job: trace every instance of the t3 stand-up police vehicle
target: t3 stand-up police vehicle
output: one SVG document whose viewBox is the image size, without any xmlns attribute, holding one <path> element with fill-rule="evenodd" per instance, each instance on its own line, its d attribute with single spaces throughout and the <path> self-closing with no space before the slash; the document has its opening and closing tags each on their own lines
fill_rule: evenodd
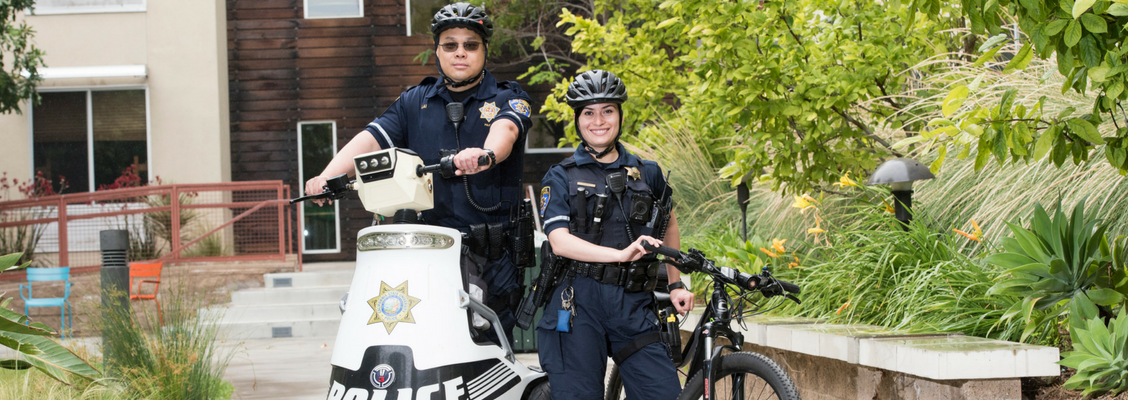
<svg viewBox="0 0 1128 400">
<path fill-rule="evenodd" d="M 433 208 L 432 172 L 442 172 L 445 177 L 453 175 L 453 164 L 446 158 L 438 165 L 424 166 L 420 157 L 410 150 L 393 148 L 354 157 L 357 180 L 350 182 L 345 174 L 328 180 L 325 193 L 295 199 L 290 202 L 321 198 L 341 199 L 351 190 L 356 190 L 366 209 L 378 215 L 394 215 L 395 223 L 364 228 L 359 232 L 357 242 L 357 264 L 349 292 L 342 301 L 342 317 L 331 361 L 333 366 L 327 398 L 331 400 L 428 400 L 433 398 L 483 400 L 548 398 L 547 381 L 543 372 L 527 367 L 516 361 L 510 343 L 476 342 L 472 336 L 473 312 L 485 318 L 501 339 L 507 337 L 496 314 L 488 307 L 468 294 L 468 285 L 460 267 L 461 235 L 458 230 L 415 223 L 417 212 Z"/>
</svg>

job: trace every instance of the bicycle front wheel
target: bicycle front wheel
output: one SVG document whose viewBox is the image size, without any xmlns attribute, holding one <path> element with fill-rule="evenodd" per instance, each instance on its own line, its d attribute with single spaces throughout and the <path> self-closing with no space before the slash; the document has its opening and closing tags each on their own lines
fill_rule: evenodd
<svg viewBox="0 0 1128 400">
<path fill-rule="evenodd" d="M 738 352 L 722 355 L 716 375 L 718 379 L 714 385 L 716 392 L 710 397 L 714 399 L 799 400 L 800 396 L 792 380 L 778 364 L 761 354 L 749 352 Z M 691 378 L 677 400 L 701 399 L 705 390 L 703 370 Z"/>
</svg>

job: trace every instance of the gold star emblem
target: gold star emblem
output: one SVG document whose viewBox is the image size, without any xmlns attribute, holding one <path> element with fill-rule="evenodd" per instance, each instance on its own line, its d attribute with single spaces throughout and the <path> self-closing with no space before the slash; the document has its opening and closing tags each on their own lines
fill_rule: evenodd
<svg viewBox="0 0 1128 400">
<path fill-rule="evenodd" d="M 486 102 L 479 110 L 482 119 L 484 119 L 488 122 L 492 122 L 492 121 L 497 115 L 500 110 L 501 109 L 496 106 L 496 102 Z"/>
<path fill-rule="evenodd" d="M 381 281 L 380 295 L 366 301 L 374 311 L 368 323 L 370 325 L 381 321 L 389 334 L 399 322 L 410 323 L 415 323 L 410 310 L 422 300 L 408 295 L 408 281 L 394 288 Z"/>
<path fill-rule="evenodd" d="M 625 167 L 627 174 L 628 178 L 632 179 L 637 180 L 641 179 L 641 174 L 639 170 L 637 168 L 633 167 Z"/>
</svg>

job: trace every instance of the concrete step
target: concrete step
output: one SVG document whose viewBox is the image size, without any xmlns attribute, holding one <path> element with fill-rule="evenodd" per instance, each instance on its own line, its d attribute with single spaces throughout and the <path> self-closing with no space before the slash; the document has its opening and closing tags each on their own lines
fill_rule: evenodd
<svg viewBox="0 0 1128 400">
<path fill-rule="evenodd" d="M 349 285 L 336 285 L 332 286 L 305 287 L 246 289 L 232 292 L 231 307 L 244 307 L 264 305 L 293 304 L 309 304 L 328 303 L 337 304 L 341 298 L 349 289 Z"/>
<path fill-rule="evenodd" d="M 220 337 L 229 340 L 235 341 L 251 339 L 263 339 L 287 337 L 335 337 L 340 323 L 339 316 L 334 318 L 248 322 L 243 322 L 220 325 Z"/>
<path fill-rule="evenodd" d="M 353 269 L 346 270 L 331 270 L 303 272 L 294 272 L 272 273 L 264 274 L 265 288 L 308 287 L 350 285 L 353 275 Z"/>
<path fill-rule="evenodd" d="M 291 304 L 216 307 L 202 310 L 205 316 L 218 319 L 219 324 L 288 320 L 296 320 L 339 318 L 341 314 L 338 303 L 298 303 Z"/>
</svg>

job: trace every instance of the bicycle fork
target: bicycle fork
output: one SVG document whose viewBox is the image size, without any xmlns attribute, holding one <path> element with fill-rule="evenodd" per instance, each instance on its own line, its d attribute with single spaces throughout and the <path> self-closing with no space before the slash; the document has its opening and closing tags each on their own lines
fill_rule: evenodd
<svg viewBox="0 0 1128 400">
<path fill-rule="evenodd" d="M 740 352 L 743 348 L 743 334 L 733 331 L 730 327 L 731 322 L 728 304 L 728 298 L 724 293 L 722 284 L 715 281 L 713 285 L 718 286 L 714 292 L 712 303 L 713 312 L 716 318 L 704 324 L 702 332 L 704 336 L 703 349 L 708 349 L 702 367 L 706 378 L 704 388 L 704 399 L 713 400 L 715 393 L 716 374 L 720 366 L 722 351 L 727 348 L 734 352 Z M 732 379 L 730 391 L 733 399 L 744 399 L 744 375 L 736 374 Z M 729 339 L 730 345 L 715 346 L 715 340 L 719 335 Z"/>
</svg>

